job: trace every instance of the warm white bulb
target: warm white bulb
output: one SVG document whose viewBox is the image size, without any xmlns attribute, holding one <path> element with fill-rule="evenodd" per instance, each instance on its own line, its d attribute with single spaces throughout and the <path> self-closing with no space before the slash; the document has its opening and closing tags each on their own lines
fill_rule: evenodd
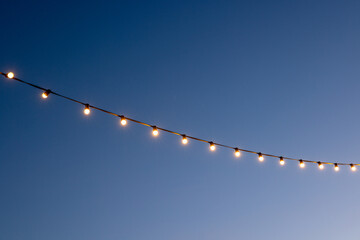
<svg viewBox="0 0 360 240">
<path fill-rule="evenodd" d="M 13 72 L 9 72 L 7 75 L 7 77 L 12 79 L 13 77 L 14 79 L 14 73 Z"/>
<path fill-rule="evenodd" d="M 334 170 L 337 171 L 339 171 L 340 170 L 338 164 L 335 164 L 334 166 Z"/>
<path fill-rule="evenodd" d="M 260 162 L 264 161 L 264 158 L 262 154 L 260 153 L 258 153 L 258 159 Z"/>
<path fill-rule="evenodd" d="M 320 170 L 324 169 L 324 165 L 320 162 L 319 161 L 318 166 Z"/>
<path fill-rule="evenodd" d="M 127 123 L 128 122 L 124 119 L 122 120 L 121 121 L 121 125 L 125 126 Z"/>
<path fill-rule="evenodd" d="M 215 151 L 216 149 L 216 145 L 215 147 L 214 143 L 210 143 L 210 149 L 211 151 Z"/>
<path fill-rule="evenodd" d="M 84 109 L 84 113 L 85 115 L 89 115 L 90 113 L 90 109 L 89 105 L 86 105 Z"/>
<path fill-rule="evenodd" d="M 240 157 L 241 155 L 241 153 L 239 149 L 236 149 L 234 153 L 234 154 L 236 157 Z"/>
<path fill-rule="evenodd" d="M 300 169 L 301 168 L 305 168 L 305 161 L 304 163 L 301 159 L 299 162 Z"/>
<path fill-rule="evenodd" d="M 50 90 L 46 90 L 46 91 L 42 93 L 42 98 L 46 99 L 49 95 L 51 92 Z"/>
<path fill-rule="evenodd" d="M 188 140 L 186 136 L 183 136 L 182 141 L 182 142 L 185 146 L 188 142 Z"/>
<path fill-rule="evenodd" d="M 159 131 L 158 130 L 156 127 L 153 127 L 153 131 L 152 132 L 153 136 L 158 136 L 159 135 Z"/>
<path fill-rule="evenodd" d="M 356 165 L 355 167 L 352 163 L 350 166 L 352 171 L 356 171 L 357 170 Z"/>
<path fill-rule="evenodd" d="M 281 157 L 279 161 L 280 165 L 285 165 L 285 160 Z"/>
<path fill-rule="evenodd" d="M 127 124 L 127 120 L 123 117 L 121 117 L 120 123 L 123 127 L 124 126 Z"/>
</svg>

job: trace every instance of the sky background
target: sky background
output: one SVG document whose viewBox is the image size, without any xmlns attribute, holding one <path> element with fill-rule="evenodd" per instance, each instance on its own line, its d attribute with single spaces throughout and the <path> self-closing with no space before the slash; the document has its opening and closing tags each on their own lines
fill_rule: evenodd
<svg viewBox="0 0 360 240">
<path fill-rule="evenodd" d="M 359 148 L 360 136 L 359 83 L 360 69 L 360 1 L 89 1 L 83 2 L 2 1 L 0 72 L 12 71 L 20 78 L 130 117 L 191 135 L 247 149 L 286 156 L 323 161 L 360 163 Z M 192 141 L 186 146 L 181 145 L 179 137 L 161 132 L 157 139 L 151 137 L 151 129 L 130 122 L 126 128 L 120 126 L 117 118 L 95 111 L 89 116 L 82 115 L 83 107 L 54 96 L 42 100 L 40 91 L 2 77 L 0 89 L 0 239 L 54 240 L 103 239 L 205 240 L 270 239 L 284 240 L 323 239 L 359 239 L 358 225 L 360 221 L 359 192 L 360 168 L 357 174 L 343 167 L 336 174 L 330 166 L 320 172 L 314 164 L 300 170 L 296 162 L 287 162 L 286 166 L 280 167 L 277 159 L 266 158 L 264 163 L 258 163 L 255 155 L 244 154 L 237 161 L 232 151 L 218 148 L 216 152 L 209 152 L 208 145 Z"/>
</svg>

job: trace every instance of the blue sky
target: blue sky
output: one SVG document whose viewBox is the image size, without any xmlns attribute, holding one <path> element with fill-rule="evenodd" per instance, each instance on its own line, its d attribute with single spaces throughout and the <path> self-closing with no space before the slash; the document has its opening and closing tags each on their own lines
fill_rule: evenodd
<svg viewBox="0 0 360 240">
<path fill-rule="evenodd" d="M 139 1 L 89 2 L 5 1 L 0 19 L 2 23 L 0 71 L 13 71 L 18 77 L 127 116 L 191 135 L 239 147 L 286 156 L 323 161 L 359 163 L 360 119 L 359 104 L 360 22 L 360 3 L 355 1 Z M 171 240 L 300 239 L 358 239 L 357 224 L 360 220 L 358 183 L 360 175 L 343 168 L 336 173 L 329 167 L 322 171 L 309 164 L 303 169 L 290 162 L 281 168 L 277 160 L 268 158 L 260 164 L 254 155 L 245 154 L 237 161 L 232 152 L 222 148 L 210 153 L 206 144 L 194 142 L 182 147 L 179 137 L 162 133 L 155 140 L 148 128 L 130 123 L 125 129 L 119 125 L 118 119 L 93 111 L 89 117 L 82 114 L 82 107 L 53 96 L 44 101 L 39 91 L 2 77 L 0 81 L 0 227 L 0 239 L 89 239 L 142 239 Z"/>
</svg>

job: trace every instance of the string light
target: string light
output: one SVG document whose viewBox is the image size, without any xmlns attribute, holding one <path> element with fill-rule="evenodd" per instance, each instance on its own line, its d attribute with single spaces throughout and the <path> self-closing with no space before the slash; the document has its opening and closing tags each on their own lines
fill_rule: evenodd
<svg viewBox="0 0 360 240">
<path fill-rule="evenodd" d="M 261 152 L 259 152 L 258 155 L 258 160 L 261 162 L 265 161 L 264 160 L 264 158 Z"/>
<path fill-rule="evenodd" d="M 285 165 L 285 161 L 283 157 L 280 157 L 279 163 L 281 164 L 279 165 L 283 165 L 281 166 Z"/>
<path fill-rule="evenodd" d="M 300 168 L 305 168 L 305 162 L 303 160 L 299 160 L 299 164 Z"/>
<path fill-rule="evenodd" d="M 318 162 L 318 167 L 320 170 L 324 169 L 324 165 L 320 162 Z"/>
<path fill-rule="evenodd" d="M 42 98 L 47 99 L 45 98 L 49 98 L 48 97 L 51 92 L 51 90 L 46 90 L 46 91 L 42 93 Z"/>
<path fill-rule="evenodd" d="M 90 113 L 90 108 L 89 104 L 85 104 L 84 113 L 85 115 L 89 115 Z"/>
<path fill-rule="evenodd" d="M 209 147 L 211 151 L 215 151 L 216 150 L 216 146 L 215 145 L 213 142 L 209 142 L 210 146 Z"/>
<path fill-rule="evenodd" d="M 234 154 L 236 157 L 240 157 L 241 155 L 241 153 L 239 149 L 237 148 L 235 148 L 235 150 Z"/>
<path fill-rule="evenodd" d="M 350 164 L 350 167 L 352 171 L 356 171 L 357 170 L 356 166 L 355 166 L 352 164 Z"/>
<path fill-rule="evenodd" d="M 186 145 L 187 143 L 188 145 L 188 140 L 186 136 L 187 135 L 183 135 L 182 142 L 182 144 Z"/>
<path fill-rule="evenodd" d="M 137 123 L 149 127 L 153 128 L 152 134 L 155 136 L 159 136 L 159 132 L 158 128 L 147 123 L 119 115 L 113 112 L 97 107 L 88 104 L 78 100 L 71 98 L 61 94 L 51 91 L 50 90 L 26 81 L 16 78 L 13 72 L 5 73 L 0 72 L 0 74 L 8 78 L 11 78 L 17 81 L 38 89 L 43 90 L 42 96 L 45 100 L 51 94 L 52 94 L 65 99 L 85 106 L 84 110 L 84 114 L 89 115 L 90 113 L 90 108 L 94 109 L 113 116 L 120 117 L 120 124 L 124 126 L 129 121 Z M 262 153 L 249 150 L 236 148 L 222 144 L 218 143 L 210 142 L 207 140 L 194 137 L 187 136 L 171 130 L 161 128 L 161 130 L 172 134 L 179 135 L 183 136 L 182 141 L 183 145 L 188 143 L 188 138 L 201 142 L 210 143 L 210 151 L 216 151 L 216 145 L 221 147 L 235 150 L 234 154 L 236 157 L 240 157 L 242 151 L 253 154 L 257 154 L 260 162 L 264 161 L 264 157 Z M 295 161 L 299 161 L 299 166 L 304 169 L 305 165 L 305 162 L 314 163 L 318 164 L 319 169 L 323 169 L 325 164 L 333 164 L 335 172 L 340 170 L 339 165 L 345 165 L 350 166 L 351 171 L 356 171 L 357 167 L 356 166 L 360 164 L 356 164 L 325 162 L 319 162 L 286 157 L 282 157 L 270 154 L 263 154 L 267 156 L 280 159 L 280 165 L 285 165 L 285 159 Z"/>
<path fill-rule="evenodd" d="M 159 135 L 159 132 L 156 126 L 153 126 L 153 130 L 152 133 L 154 137 L 155 135 L 155 137 Z"/>
<path fill-rule="evenodd" d="M 14 78 L 14 73 L 13 72 L 9 72 L 8 74 L 7 72 L 7 76 L 6 74 L 7 78 L 13 79 L 11 78 Z"/>
<path fill-rule="evenodd" d="M 124 116 L 120 116 L 120 124 L 124 126 L 127 125 L 127 121 L 125 117 Z"/>
</svg>

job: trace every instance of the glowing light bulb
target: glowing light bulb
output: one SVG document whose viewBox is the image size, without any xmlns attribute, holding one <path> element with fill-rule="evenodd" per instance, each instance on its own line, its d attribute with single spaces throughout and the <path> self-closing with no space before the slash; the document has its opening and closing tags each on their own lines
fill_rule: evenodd
<svg viewBox="0 0 360 240">
<path fill-rule="evenodd" d="M 320 162 L 318 162 L 318 167 L 320 170 L 324 169 L 324 165 Z"/>
<path fill-rule="evenodd" d="M 264 161 L 264 157 L 263 157 L 262 153 L 259 152 L 258 155 L 258 159 L 261 163 L 262 162 Z"/>
<path fill-rule="evenodd" d="M 186 136 L 184 135 L 183 134 L 182 142 L 185 146 L 188 142 L 188 140 Z"/>
<path fill-rule="evenodd" d="M 6 74 L 7 78 L 13 79 L 11 78 L 14 78 L 14 73 L 13 72 L 9 72 L 8 74 L 7 72 L 7 76 Z"/>
<path fill-rule="evenodd" d="M 284 161 L 283 157 L 280 157 L 279 163 L 281 164 L 279 165 L 285 165 L 285 159 Z"/>
<path fill-rule="evenodd" d="M 241 154 L 240 150 L 236 148 L 234 154 L 236 157 L 240 157 L 241 155 Z"/>
<path fill-rule="evenodd" d="M 350 164 L 350 167 L 352 171 L 356 171 L 356 166 L 352 164 Z"/>
<path fill-rule="evenodd" d="M 49 98 L 48 97 L 51 92 L 50 90 L 46 90 L 46 91 L 42 93 L 42 98 L 47 99 L 45 98 Z"/>
<path fill-rule="evenodd" d="M 210 146 L 210 150 L 213 151 L 217 150 L 216 149 L 216 147 L 214 143 L 213 142 L 209 142 Z"/>
<path fill-rule="evenodd" d="M 305 168 L 305 162 L 303 160 L 299 160 L 299 164 L 300 168 Z"/>
<path fill-rule="evenodd" d="M 339 171 L 340 170 L 338 164 L 336 162 L 334 165 L 334 169 L 335 171 Z"/>
<path fill-rule="evenodd" d="M 153 136 L 158 136 L 159 134 L 159 130 L 158 132 L 157 126 L 156 128 L 154 125 L 153 130 L 152 132 Z"/>
<path fill-rule="evenodd" d="M 124 116 L 120 116 L 120 124 L 123 126 L 127 125 L 127 121 L 125 117 Z"/>
<path fill-rule="evenodd" d="M 85 104 L 84 113 L 85 115 L 89 115 L 90 113 L 90 108 L 89 104 Z"/>
</svg>

